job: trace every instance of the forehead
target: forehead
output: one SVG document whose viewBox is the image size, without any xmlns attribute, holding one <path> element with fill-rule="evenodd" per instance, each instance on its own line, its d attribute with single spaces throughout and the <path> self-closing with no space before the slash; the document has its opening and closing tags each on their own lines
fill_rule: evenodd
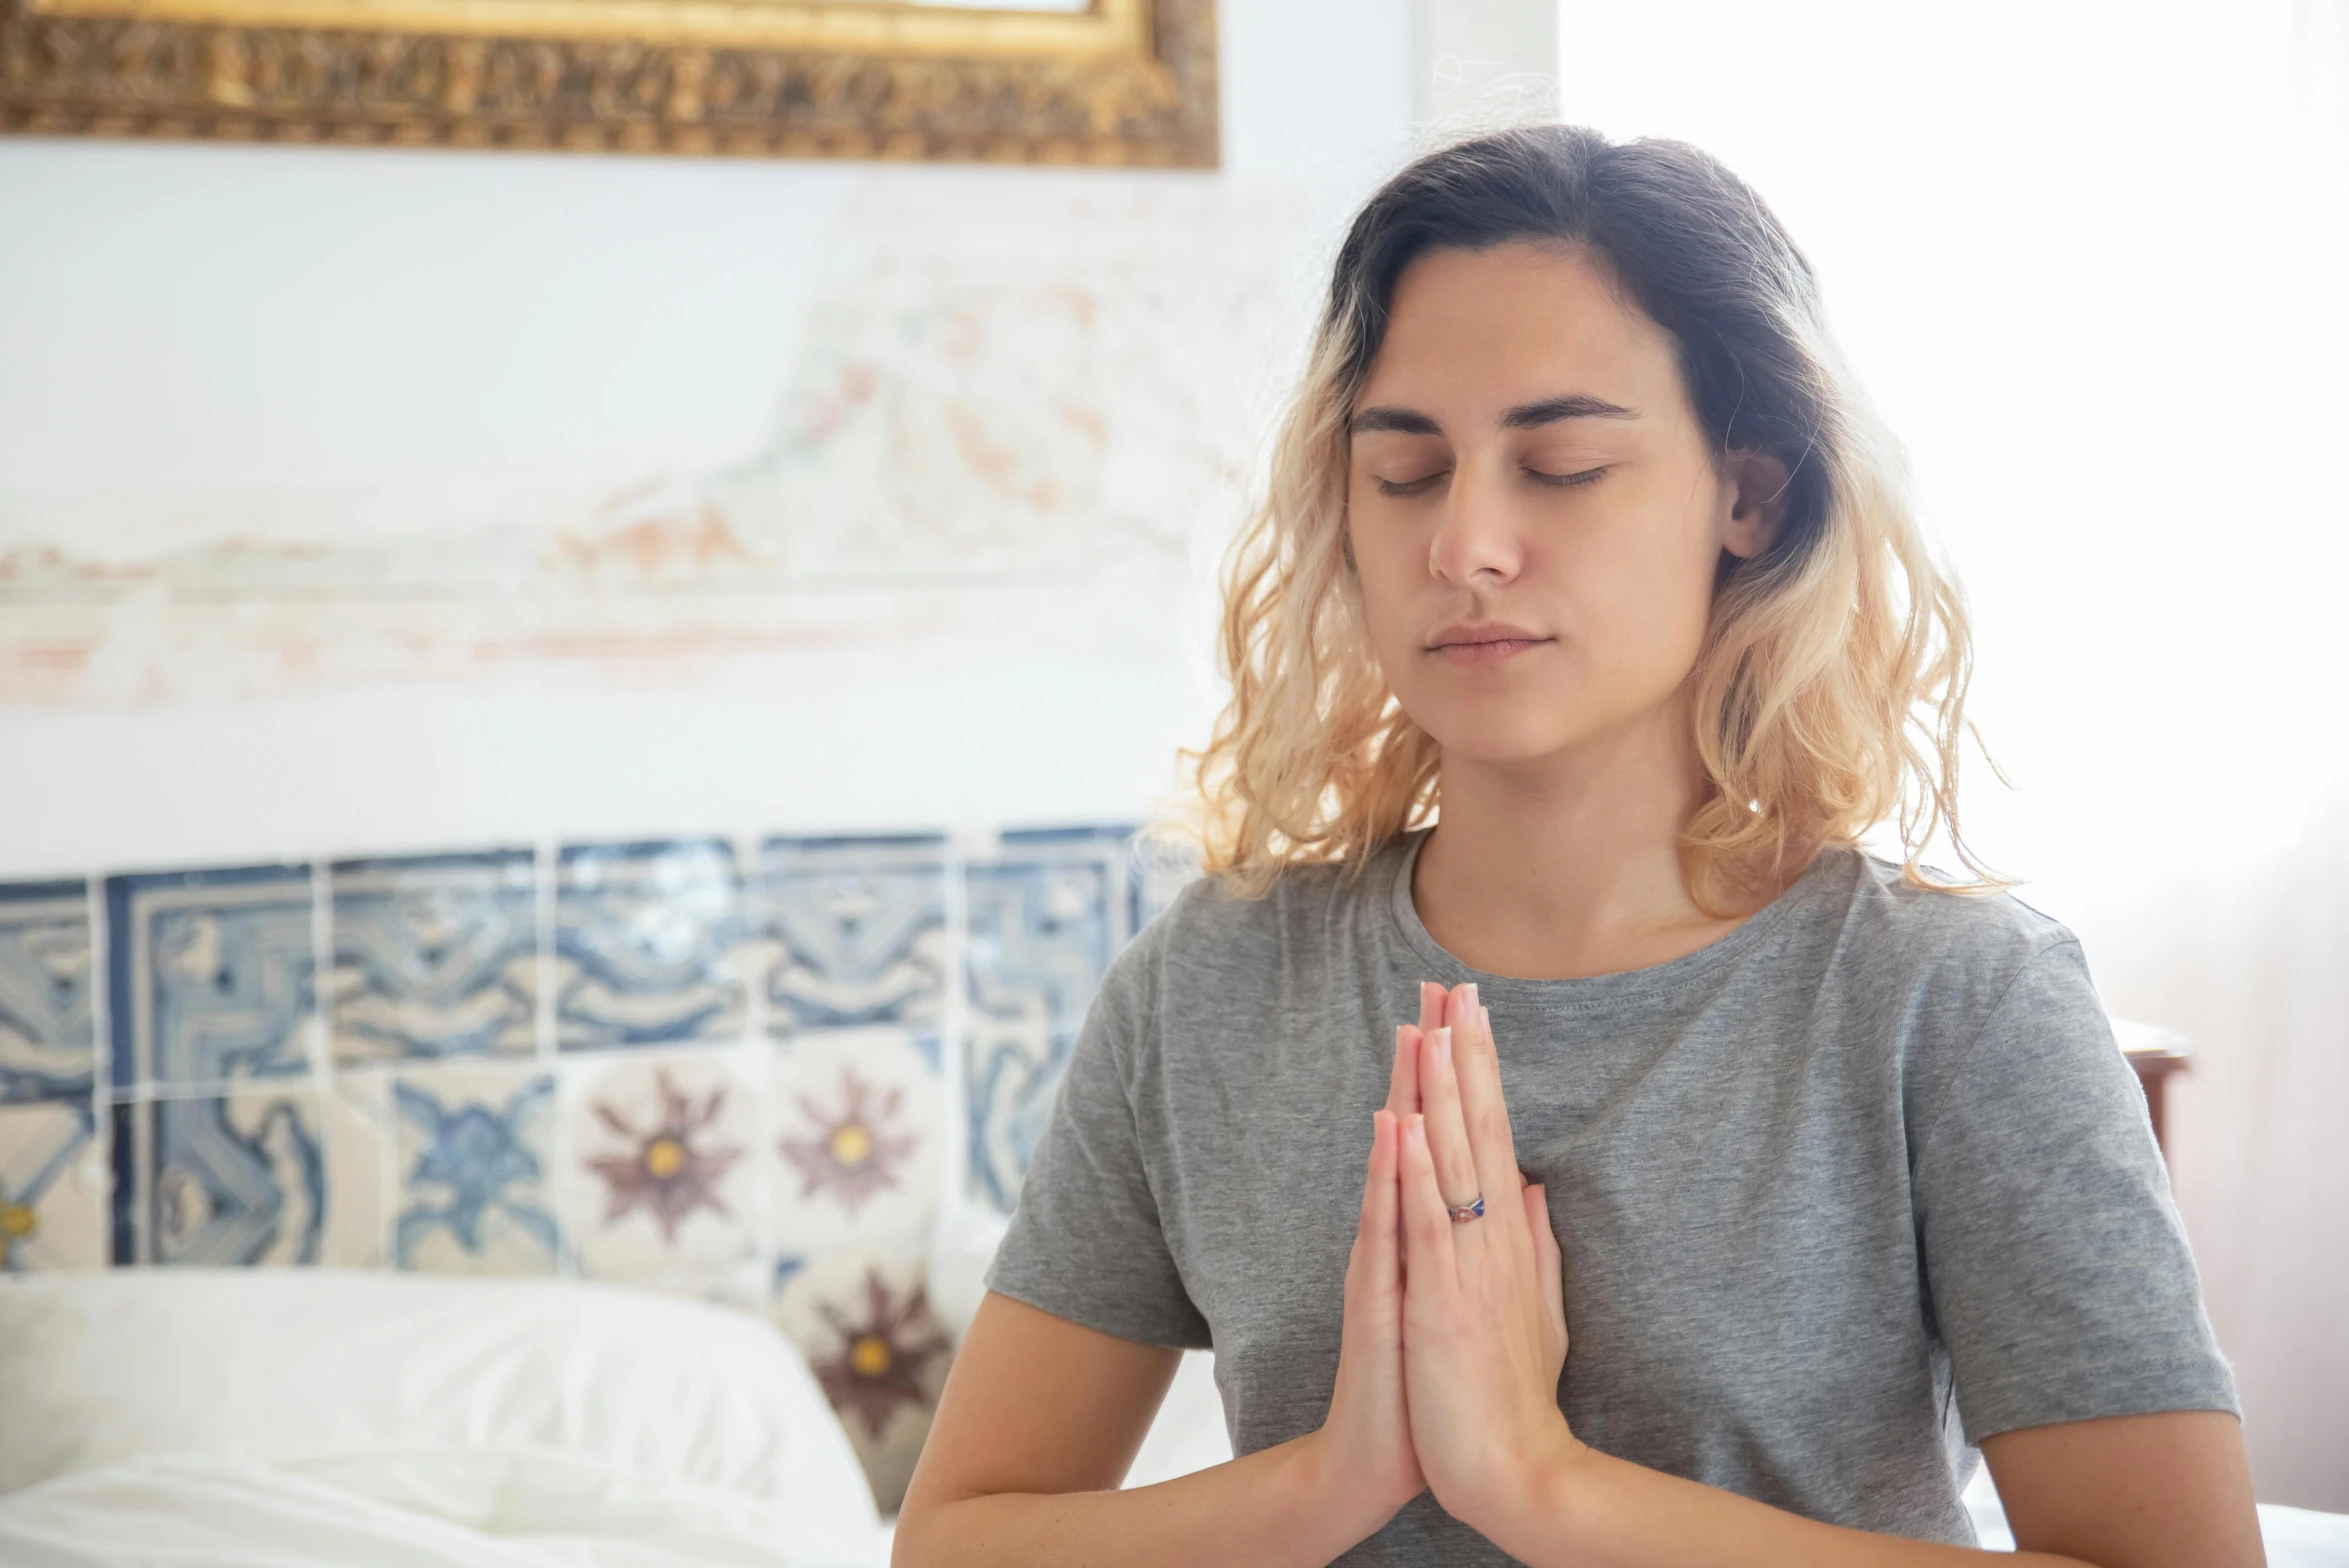
<svg viewBox="0 0 2349 1568">
<path fill-rule="evenodd" d="M 1457 416 L 1473 409 L 1500 410 L 1534 398 L 1569 392 L 1598 396 L 1655 414 L 1680 403 L 1678 373 L 1669 336 L 1627 297 L 1606 265 L 1580 247 L 1512 241 L 1484 250 L 1435 249 L 1416 257 L 1399 278 L 1390 303 L 1387 330 L 1357 402 L 1361 405 L 1395 402 L 1436 412 L 1435 403 L 1449 404 Z"/>
</svg>

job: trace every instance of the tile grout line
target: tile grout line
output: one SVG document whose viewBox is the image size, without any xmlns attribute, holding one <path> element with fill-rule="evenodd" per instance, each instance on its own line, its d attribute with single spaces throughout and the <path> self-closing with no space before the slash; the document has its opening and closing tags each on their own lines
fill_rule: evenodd
<svg viewBox="0 0 2349 1568">
<path fill-rule="evenodd" d="M 559 849 L 551 836 L 541 836 L 533 842 L 534 1003 L 533 1058 L 550 1062 L 557 1059 L 556 968 L 555 924 L 558 917 L 557 880 L 559 876 Z"/>
<path fill-rule="evenodd" d="M 107 928 L 103 876 L 95 871 L 84 877 L 84 902 L 90 949 L 90 994 L 92 1045 L 91 1110 L 94 1142 L 102 1149 L 105 1199 L 100 1215 L 101 1253 L 110 1267 L 119 1263 L 115 1256 L 117 1205 L 127 1199 L 131 1204 L 133 1265 L 139 1260 L 136 1233 L 136 1133 L 131 1140 L 132 1190 L 128 1195 L 117 1192 L 115 1131 L 117 1121 L 112 1079 L 113 1064 L 110 932 Z"/>
<path fill-rule="evenodd" d="M 330 863 L 320 858 L 309 863 L 311 943 L 313 972 L 310 1015 L 305 1021 L 310 1091 L 320 1098 L 331 1088 L 331 1057 L 329 1023 L 333 969 Z"/>
<path fill-rule="evenodd" d="M 750 1172 L 751 1208 L 747 1237 L 755 1279 L 752 1292 L 762 1316 L 771 1317 L 781 1250 L 780 1206 L 775 1196 L 786 1179 L 778 1155 L 779 1119 L 775 1114 L 777 1063 L 783 1046 L 772 1035 L 770 975 L 766 966 L 754 966 L 754 974 L 746 976 L 745 1041 L 738 1054 L 742 1082 L 750 1090 L 749 1120 L 752 1142 L 746 1167 Z M 744 880 L 743 911 L 748 931 L 744 949 L 755 951 L 766 941 L 772 920 L 767 904 L 767 870 L 758 829 L 734 835 Z M 760 1177 L 772 1169 L 771 1179 Z"/>
<path fill-rule="evenodd" d="M 970 1007 L 968 993 L 968 961 L 970 938 L 970 870 L 983 861 L 982 843 L 993 843 L 997 834 L 991 826 L 962 833 L 948 831 L 944 853 L 946 938 L 940 1049 L 941 1099 L 946 1127 L 940 1212 L 934 1233 L 959 1223 L 968 1206 L 968 1180 L 973 1153 L 969 1122 Z"/>
</svg>

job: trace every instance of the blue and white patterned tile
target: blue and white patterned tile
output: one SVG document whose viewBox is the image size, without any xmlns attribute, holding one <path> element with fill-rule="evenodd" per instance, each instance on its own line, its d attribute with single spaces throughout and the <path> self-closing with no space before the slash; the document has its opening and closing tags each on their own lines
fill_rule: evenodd
<svg viewBox="0 0 2349 1568">
<path fill-rule="evenodd" d="M 535 1049 L 538 954 L 534 855 L 522 849 L 340 862 L 329 871 L 332 966 L 328 981 L 333 1054 L 339 1063 L 487 1055 L 530 1055 Z"/>
<path fill-rule="evenodd" d="M 44 1269 L 101 1267 L 108 1261 L 108 1175 L 94 1130 L 92 1109 L 86 1098 L 81 1101 L 0 1106 L 0 1274 Z"/>
<path fill-rule="evenodd" d="M 144 1123 L 151 1173 L 145 1187 L 145 1259 L 156 1264 L 202 1266 L 305 1265 L 319 1262 L 326 1206 L 326 1178 L 317 1097 L 304 1090 L 249 1089 L 230 1094 L 143 1102 L 129 1108 Z"/>
<path fill-rule="evenodd" d="M 93 1088 L 96 1047 L 92 1001 L 92 943 L 86 886 L 79 881 L 0 885 L 0 1103 L 87 1099 Z"/>
<path fill-rule="evenodd" d="M 334 1268 L 392 1268 L 394 1199 L 399 1187 L 399 1137 L 388 1072 L 376 1067 L 337 1072 L 330 1091 L 322 1095 L 328 1203 L 323 1242 L 323 1261 Z"/>
<path fill-rule="evenodd" d="M 730 846 L 721 839 L 614 845 L 571 845 L 562 851 L 558 868 L 555 1003 L 559 1047 L 566 1049 L 737 1040 L 746 1029 L 748 984 L 761 958 L 745 917 L 742 879 Z"/>
<path fill-rule="evenodd" d="M 1021 1184 L 1048 1119 L 1074 1040 L 1073 1035 L 1055 1032 L 1040 1018 L 1004 1019 L 973 1012 L 967 1024 L 965 1114 L 967 1121 L 967 1194 L 1007 1215 L 1014 1209 Z"/>
<path fill-rule="evenodd" d="M 556 1085 L 552 1072 L 519 1064 L 467 1063 L 398 1071 L 379 1080 L 392 1130 L 395 1183 L 390 1199 L 390 1261 L 394 1267 L 425 1272 L 496 1274 L 557 1273 L 564 1260 L 554 1201 Z"/>
<path fill-rule="evenodd" d="M 566 1224 L 581 1273 L 594 1277 L 700 1294 L 755 1265 L 763 1255 L 759 1242 L 761 1093 L 755 1053 L 725 1052 L 615 1053 L 565 1063 L 564 1096 L 569 1139 L 563 1182 Z"/>
<path fill-rule="evenodd" d="M 1044 1017 L 1055 1031 L 1072 1032 L 1080 1024 L 1110 960 L 1130 937 L 1132 913 L 1128 835 L 1117 828 L 1069 828 L 1005 833 L 996 854 L 965 866 L 969 926 L 966 968 L 971 1005 L 1000 1018 Z"/>
<path fill-rule="evenodd" d="M 903 1246 L 851 1244 L 805 1261 L 781 1283 L 769 1310 L 778 1327 L 806 1358 L 864 1468 L 877 1507 L 885 1514 L 897 1512 L 929 1428 L 954 1354 L 951 1339 L 927 1301 L 924 1256 Z"/>
<path fill-rule="evenodd" d="M 940 835 L 879 838 L 773 838 L 761 848 L 764 923 L 780 952 L 768 978 L 769 1028 L 776 1036 L 812 1029 L 884 1025 L 936 1025 L 942 1014 L 947 961 L 945 840 Z"/>
<path fill-rule="evenodd" d="M 148 1082 L 178 1088 L 231 1086 L 248 1080 L 306 1074 L 315 995 L 311 872 L 306 866 L 270 866 L 227 870 L 130 875 L 108 879 L 111 1078 L 117 1090 Z"/>
<path fill-rule="evenodd" d="M 969 1121 L 967 1186 L 972 1195 L 1009 1211 L 1070 1049 L 1112 958 L 1130 937 L 1134 912 L 1130 831 L 1116 826 L 1006 832 L 996 855 L 967 866 L 968 914 L 965 1107 Z"/>
<path fill-rule="evenodd" d="M 780 1164 L 775 1237 L 786 1256 L 810 1256 L 849 1242 L 926 1236 L 938 1211 L 946 1121 L 935 1051 L 924 1036 L 904 1030 L 866 1029 L 806 1033 L 773 1050 L 771 1079 L 777 1125 L 772 1157 Z"/>
</svg>

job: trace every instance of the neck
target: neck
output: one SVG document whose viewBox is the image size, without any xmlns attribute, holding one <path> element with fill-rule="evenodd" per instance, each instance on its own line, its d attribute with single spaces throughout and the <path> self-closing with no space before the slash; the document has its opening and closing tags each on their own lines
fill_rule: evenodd
<svg viewBox="0 0 2349 1568">
<path fill-rule="evenodd" d="M 1471 968 L 1532 980 L 1582 977 L 1663 963 L 1716 940 L 1744 918 L 1707 915 L 1687 891 L 1679 853 L 1680 833 L 1702 797 L 1704 782 L 1684 696 L 1560 753 L 1530 761 L 1486 764 L 1447 753 L 1442 763 L 1439 820 L 1414 865 L 1412 896 L 1421 920 L 1438 943 Z"/>
</svg>

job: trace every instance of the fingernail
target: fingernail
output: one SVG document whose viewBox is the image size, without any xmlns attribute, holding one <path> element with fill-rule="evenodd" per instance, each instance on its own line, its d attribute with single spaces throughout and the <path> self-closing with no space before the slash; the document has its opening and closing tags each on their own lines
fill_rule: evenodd
<svg viewBox="0 0 2349 1568">
<path fill-rule="evenodd" d="M 1449 1061 L 1452 1043 L 1449 1025 L 1437 1029 L 1432 1036 L 1436 1053 L 1440 1060 Z"/>
<path fill-rule="evenodd" d="M 1477 985 L 1472 982 L 1465 986 L 1465 1002 L 1468 1011 L 1473 1015 L 1478 1009 L 1480 1004 Z"/>
</svg>

